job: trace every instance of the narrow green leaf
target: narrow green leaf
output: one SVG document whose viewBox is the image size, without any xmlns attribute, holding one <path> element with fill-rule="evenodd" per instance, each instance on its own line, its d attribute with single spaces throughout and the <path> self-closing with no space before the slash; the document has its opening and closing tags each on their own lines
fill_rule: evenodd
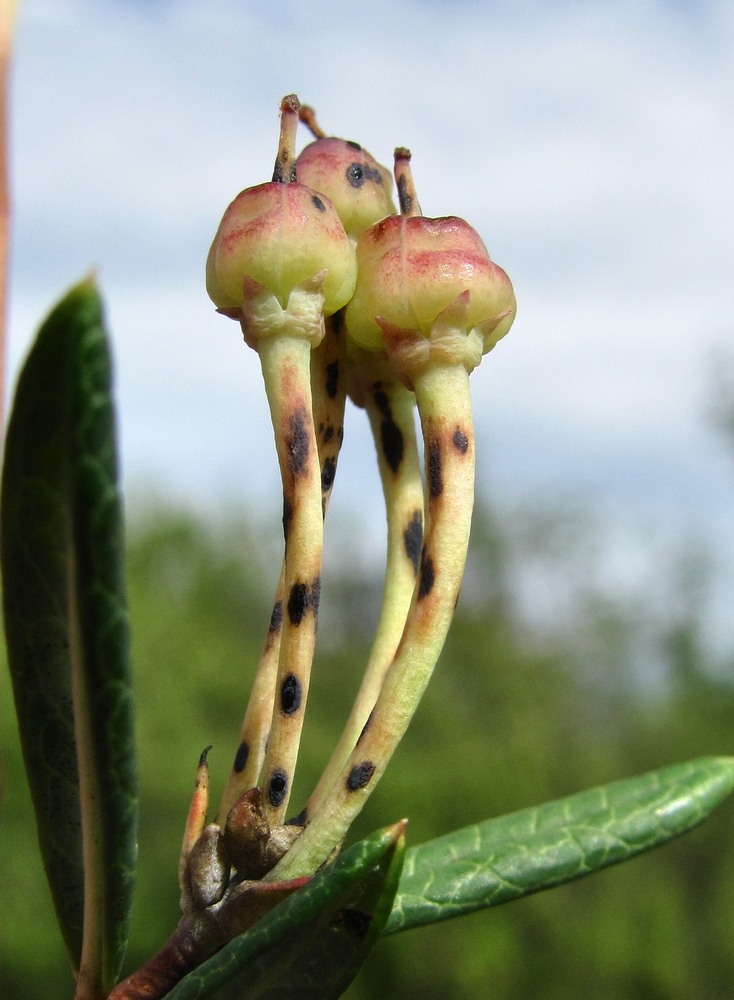
<svg viewBox="0 0 734 1000">
<path fill-rule="evenodd" d="M 339 996 L 354 977 L 389 918 L 404 855 L 404 821 L 356 843 L 247 931 L 186 977 L 166 996 L 166 1000 L 233 1000 L 329 1000 Z"/>
<path fill-rule="evenodd" d="M 137 813 L 132 708 L 128 666 L 129 637 L 122 576 L 122 526 L 117 480 L 113 406 L 110 393 L 110 365 L 100 302 L 92 280 L 75 287 L 44 322 L 19 378 L 6 440 L 0 532 L 6 635 L 23 751 L 36 813 L 40 846 L 61 929 L 75 969 L 81 966 L 94 991 L 110 989 L 117 977 L 125 948 L 135 866 Z"/>
<path fill-rule="evenodd" d="M 572 880 L 627 859 L 670 840 L 701 822 L 734 790 L 734 758 L 702 758 L 589 790 L 563 799 L 470 826 L 408 850 L 395 904 L 385 934 L 443 920 L 517 898 Z"/>
</svg>

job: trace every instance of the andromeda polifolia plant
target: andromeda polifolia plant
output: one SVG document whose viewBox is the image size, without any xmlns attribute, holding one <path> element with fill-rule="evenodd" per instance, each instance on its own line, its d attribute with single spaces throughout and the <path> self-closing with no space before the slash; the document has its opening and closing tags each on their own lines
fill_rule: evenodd
<svg viewBox="0 0 734 1000">
<path fill-rule="evenodd" d="M 194 789 L 185 819 L 179 866 L 180 912 L 158 953 L 121 980 L 134 884 L 137 848 L 137 778 L 112 375 L 103 305 L 93 278 L 74 287 L 43 322 L 17 382 L 5 443 L 0 536 L 6 640 L 21 739 L 46 874 L 76 984 L 75 1000 L 276 1000 L 327 1000 L 341 996 L 380 937 L 506 902 L 575 879 L 664 843 L 699 823 L 734 789 L 734 760 L 714 757 L 681 763 L 447 833 L 428 843 L 407 847 L 408 819 L 386 816 L 387 827 L 350 843 L 349 829 L 395 752 L 440 656 L 459 593 L 469 543 L 476 450 L 468 376 L 512 326 L 516 308 L 512 285 L 473 228 L 459 218 L 424 218 L 418 204 L 407 150 L 398 146 L 393 162 L 400 212 L 391 203 L 391 174 L 357 143 L 324 135 L 312 112 L 291 95 L 281 102 L 280 138 L 272 181 L 244 189 L 225 210 L 206 262 L 206 288 L 218 311 L 238 323 L 246 345 L 259 354 L 282 481 L 283 561 L 260 657 L 218 807 L 210 820 L 209 749 L 192 748 Z M 368 414 L 385 499 L 387 550 L 382 612 L 355 703 L 323 774 L 299 812 L 289 802 L 314 658 L 322 571 L 323 524 L 342 446 L 346 396 Z M 299 119 L 310 128 L 314 139 L 296 156 Z M 422 440 L 422 468 L 416 431 L 416 411 Z"/>
</svg>

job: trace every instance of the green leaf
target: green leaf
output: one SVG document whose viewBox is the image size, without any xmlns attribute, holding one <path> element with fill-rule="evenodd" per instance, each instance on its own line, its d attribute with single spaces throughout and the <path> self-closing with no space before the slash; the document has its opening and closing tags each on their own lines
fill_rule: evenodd
<svg viewBox="0 0 734 1000">
<path fill-rule="evenodd" d="M 61 929 L 75 969 L 84 963 L 84 975 L 93 986 L 90 995 L 113 986 L 124 955 L 136 857 L 137 810 L 132 707 L 128 663 L 129 638 L 122 574 L 122 525 L 117 480 L 113 406 L 110 393 L 110 365 L 100 299 L 91 279 L 74 288 L 45 321 L 21 372 L 8 429 L 2 483 L 0 541 L 8 653 L 25 762 L 36 813 L 40 846 Z"/>
<path fill-rule="evenodd" d="M 352 980 L 383 929 L 392 907 L 403 859 L 405 822 L 375 833 L 349 848 L 326 868 L 316 874 L 305 886 L 287 898 L 251 929 L 233 941 L 190 974 L 166 995 L 166 1000 L 296 1000 L 329 1000 L 340 996 Z"/>
<path fill-rule="evenodd" d="M 514 899 L 572 880 L 627 859 L 670 840 L 701 822 L 734 788 L 734 758 L 703 758 L 624 780 L 459 830 L 408 850 L 394 908 L 384 933 L 390 933 L 443 920 Z"/>
</svg>

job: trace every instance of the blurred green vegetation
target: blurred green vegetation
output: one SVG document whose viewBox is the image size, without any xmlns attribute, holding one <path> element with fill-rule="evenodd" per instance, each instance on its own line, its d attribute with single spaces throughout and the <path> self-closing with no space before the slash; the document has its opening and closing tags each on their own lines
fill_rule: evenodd
<svg viewBox="0 0 734 1000">
<path fill-rule="evenodd" d="M 593 572 L 601 528 L 581 512 L 516 511 L 507 519 L 484 503 L 475 518 L 471 559 L 460 606 L 438 670 L 400 751 L 360 820 L 355 836 L 407 814 L 413 844 L 471 822 L 698 755 L 734 753 L 734 673 L 731 662 L 717 662 L 703 639 L 707 564 L 692 551 L 661 553 L 658 579 L 670 585 L 658 594 L 609 587 Z M 455 921 L 385 939 L 348 993 L 349 1000 L 383 996 L 419 1000 L 519 1000 L 587 1000 L 729 1000 L 734 993 L 734 808 L 728 803 L 703 826 L 668 847 L 570 886 Z M 187 512 L 154 507 L 130 529 L 128 565 L 141 783 L 140 867 L 128 968 L 138 965 L 160 945 L 177 921 L 177 856 L 198 754 L 208 743 L 215 798 L 234 752 L 249 679 L 263 638 L 280 557 L 276 538 L 264 545 L 260 527 L 232 517 L 206 528 Z M 0 977 L 4 1000 L 69 1000 L 72 984 L 41 870 L 10 702 L 8 675 L 3 669 L 0 711 L 5 784 L 0 823 Z M 379 581 L 333 563 L 324 585 L 320 641 L 293 804 L 296 812 L 330 753 L 360 677 L 379 600 Z M 539 594 L 529 607 L 522 594 Z M 547 603 L 552 613 L 533 613 Z"/>
</svg>

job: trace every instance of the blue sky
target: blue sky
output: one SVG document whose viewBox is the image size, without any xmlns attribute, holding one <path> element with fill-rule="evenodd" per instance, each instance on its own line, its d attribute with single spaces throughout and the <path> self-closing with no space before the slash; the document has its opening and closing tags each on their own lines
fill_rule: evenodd
<svg viewBox="0 0 734 1000">
<path fill-rule="evenodd" d="M 11 308 L 11 360 L 16 368 L 49 302 L 91 267 L 98 268 L 115 340 L 124 481 L 133 494 L 154 485 L 201 505 L 247 502 L 278 517 L 277 472 L 257 360 L 242 344 L 236 326 L 215 315 L 202 286 L 205 255 L 224 208 L 239 189 L 269 178 L 275 150 L 279 99 L 290 91 L 317 108 L 325 130 L 358 140 L 387 164 L 396 145 L 409 145 L 424 213 L 462 215 L 473 224 L 514 282 L 520 309 L 514 329 L 473 375 L 480 481 L 501 498 L 580 498 L 682 533 L 694 526 L 733 552 L 734 464 L 705 422 L 706 401 L 720 358 L 731 357 L 734 308 L 734 5 L 722 0 L 705 3 L 624 2 L 425 3 L 377 0 L 368 4 L 179 0 L 164 3 L 99 0 L 26 0 L 20 15 L 13 92 L 14 255 Z M 366 497 L 378 525 L 381 503 L 363 414 L 351 410 L 334 503 L 349 516 L 357 500 Z"/>
</svg>

